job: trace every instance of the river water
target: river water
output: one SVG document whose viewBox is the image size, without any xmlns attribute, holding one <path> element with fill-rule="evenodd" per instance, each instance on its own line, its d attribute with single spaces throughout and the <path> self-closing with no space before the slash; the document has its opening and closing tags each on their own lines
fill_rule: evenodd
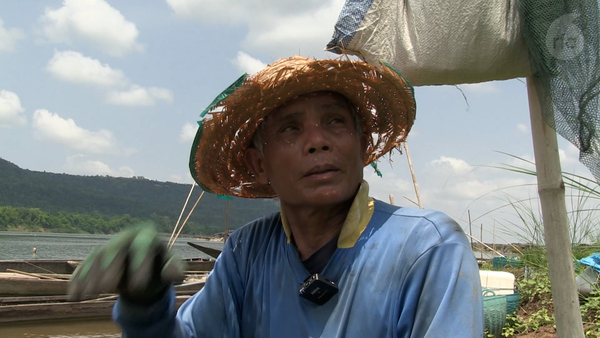
<svg viewBox="0 0 600 338">
<path fill-rule="evenodd" d="M 103 235 L 60 234 L 40 233 L 4 232 L 0 231 L 0 260 L 33 259 L 83 259 L 96 247 L 103 245 L 111 236 Z M 74 321 L 55 323 L 48 323 L 4 324 L 0 325 L 0 338 L 26 337 L 31 338 L 89 338 L 122 337 L 118 328 L 111 320 L 100 320 L 98 321 Z M 222 248 L 224 244 L 217 242 L 205 242 L 187 238 L 179 238 L 172 249 L 183 258 L 209 257 L 185 243 L 191 241 L 209 247 Z M 36 253 L 32 253 L 35 247 Z"/>
</svg>

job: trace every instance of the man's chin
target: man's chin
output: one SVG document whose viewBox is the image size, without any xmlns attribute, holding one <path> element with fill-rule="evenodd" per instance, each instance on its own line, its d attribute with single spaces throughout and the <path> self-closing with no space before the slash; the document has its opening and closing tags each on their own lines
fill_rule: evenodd
<svg viewBox="0 0 600 338">
<path fill-rule="evenodd" d="M 310 203 L 314 205 L 333 206 L 346 203 L 354 199 L 355 194 L 346 191 L 332 190 L 326 190 L 324 191 L 316 191 L 312 194 L 306 196 L 306 200 Z"/>
</svg>

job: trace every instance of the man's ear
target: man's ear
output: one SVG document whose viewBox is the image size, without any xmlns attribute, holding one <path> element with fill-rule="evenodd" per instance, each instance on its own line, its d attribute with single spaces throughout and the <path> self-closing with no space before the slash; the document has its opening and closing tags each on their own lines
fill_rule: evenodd
<svg viewBox="0 0 600 338">
<path fill-rule="evenodd" d="M 264 169 L 264 158 L 262 153 L 258 149 L 254 148 L 248 148 L 245 152 L 244 156 L 244 160 L 247 167 L 254 175 L 257 183 L 264 184 L 268 184 L 269 180 Z"/>
</svg>

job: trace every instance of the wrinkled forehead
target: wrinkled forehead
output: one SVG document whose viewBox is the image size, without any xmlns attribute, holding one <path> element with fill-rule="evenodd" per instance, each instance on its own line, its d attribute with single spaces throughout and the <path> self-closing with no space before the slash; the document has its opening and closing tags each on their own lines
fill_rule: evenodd
<svg viewBox="0 0 600 338">
<path fill-rule="evenodd" d="M 332 107 L 330 106 L 338 107 L 342 110 L 346 110 L 350 115 L 354 115 L 354 108 L 348 99 L 343 95 L 339 93 L 331 91 L 316 91 L 300 95 L 288 101 L 272 111 L 266 116 L 264 120 L 271 119 L 276 119 L 283 114 L 288 113 L 296 108 L 301 108 L 310 101 L 314 100 L 316 98 L 323 98 L 323 106 Z"/>
</svg>

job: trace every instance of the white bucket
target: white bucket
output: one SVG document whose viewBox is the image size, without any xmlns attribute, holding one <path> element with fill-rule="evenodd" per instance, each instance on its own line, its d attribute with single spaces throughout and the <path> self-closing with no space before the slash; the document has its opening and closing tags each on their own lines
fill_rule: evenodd
<svg viewBox="0 0 600 338">
<path fill-rule="evenodd" d="M 514 274 L 508 272 L 500 271 L 480 270 L 480 277 L 483 290 L 484 289 L 493 289 L 496 295 L 502 295 L 513 294 L 515 286 L 515 278 Z"/>
</svg>

